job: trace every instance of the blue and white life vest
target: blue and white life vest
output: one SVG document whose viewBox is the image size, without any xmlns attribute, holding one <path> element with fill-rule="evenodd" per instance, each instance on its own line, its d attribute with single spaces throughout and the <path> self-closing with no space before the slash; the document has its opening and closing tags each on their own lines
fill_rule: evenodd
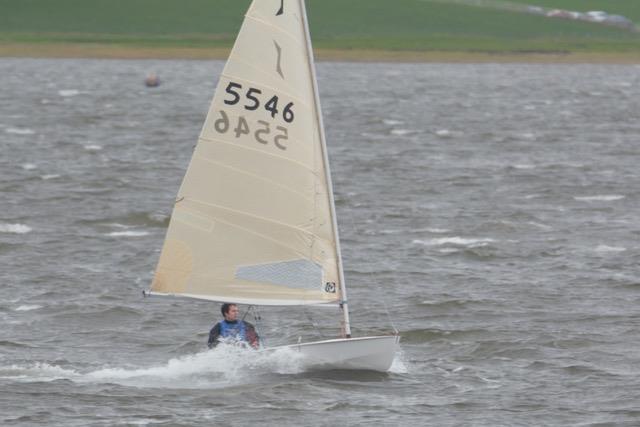
<svg viewBox="0 0 640 427">
<path fill-rule="evenodd" d="M 247 341 L 246 331 L 246 327 L 245 323 L 241 320 L 234 322 L 228 322 L 224 320 L 220 322 L 220 337 L 225 338 L 231 338 L 240 341 Z"/>
</svg>

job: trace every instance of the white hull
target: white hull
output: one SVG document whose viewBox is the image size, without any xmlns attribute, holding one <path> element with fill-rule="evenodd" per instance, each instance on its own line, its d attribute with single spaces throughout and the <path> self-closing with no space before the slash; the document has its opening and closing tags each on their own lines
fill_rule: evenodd
<svg viewBox="0 0 640 427">
<path fill-rule="evenodd" d="M 286 348 L 302 353 L 304 366 L 309 369 L 321 369 L 325 370 L 334 369 L 369 370 L 385 372 L 389 370 L 395 356 L 400 336 L 376 336 L 374 337 L 344 338 L 274 347 L 267 350 L 276 350 Z"/>
</svg>

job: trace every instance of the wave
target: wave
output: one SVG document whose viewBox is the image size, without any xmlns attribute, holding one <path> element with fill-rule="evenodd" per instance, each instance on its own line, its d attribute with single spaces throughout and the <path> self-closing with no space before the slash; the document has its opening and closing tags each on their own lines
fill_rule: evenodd
<svg viewBox="0 0 640 427">
<path fill-rule="evenodd" d="M 26 225 L 22 224 L 16 224 L 0 223 L 0 233 L 5 233 L 24 234 L 28 233 L 32 231 L 32 228 Z"/>
<path fill-rule="evenodd" d="M 461 299 L 428 300 L 424 300 L 418 303 L 418 307 L 424 306 L 428 308 L 431 313 L 435 310 L 441 310 L 445 312 L 450 312 L 453 310 L 457 310 L 474 306 L 481 308 L 495 306 L 496 301 L 480 299 L 476 300 L 468 299 Z"/>
<path fill-rule="evenodd" d="M 25 128 L 6 128 L 5 131 L 6 133 L 18 135 L 31 135 L 35 134 L 35 131 L 31 129 Z"/>
<path fill-rule="evenodd" d="M 80 94 L 80 90 L 70 89 L 68 90 L 59 90 L 58 93 L 60 96 L 65 97 L 71 97 Z"/>
<path fill-rule="evenodd" d="M 373 230 L 369 230 L 364 233 L 371 235 L 376 235 L 380 234 L 381 235 L 402 234 L 408 231 L 404 229 L 377 229 Z M 418 229 L 413 230 L 413 233 L 420 233 L 424 232 L 436 234 L 441 234 L 450 232 L 451 230 L 447 229 L 433 228 L 424 228 Z"/>
<path fill-rule="evenodd" d="M 140 237 L 149 235 L 150 233 L 146 231 L 135 231 L 132 230 L 128 231 L 119 231 L 107 233 L 108 236 L 115 237 Z"/>
<path fill-rule="evenodd" d="M 439 234 L 447 233 L 451 231 L 452 230 L 447 229 L 433 228 L 427 228 L 423 230 L 426 231 L 430 233 Z M 421 230 L 417 230 L 415 231 L 419 231 Z"/>
<path fill-rule="evenodd" d="M 597 252 L 623 252 L 627 250 L 627 249 L 623 247 L 619 247 L 604 245 L 600 245 L 595 248 L 596 253 Z"/>
<path fill-rule="evenodd" d="M 49 180 L 56 179 L 61 177 L 61 175 L 57 174 L 45 174 L 47 175 L 42 175 L 41 178 L 43 180 Z"/>
<path fill-rule="evenodd" d="M 85 305 L 70 304 L 53 307 L 50 309 L 55 319 L 59 321 L 66 319 L 77 321 L 81 321 L 86 318 L 89 322 L 102 322 L 109 325 L 114 319 L 122 320 L 127 317 L 134 319 L 138 319 L 141 314 L 140 310 L 130 307 L 120 306 L 116 306 L 112 304 L 101 306 L 97 306 L 89 307 Z M 79 311 L 82 307 L 83 311 Z"/>
<path fill-rule="evenodd" d="M 28 366 L 13 365 L 4 367 L 0 367 L 0 379 L 6 379 L 29 382 L 44 381 L 48 382 L 63 379 L 76 379 L 81 376 L 78 372 L 41 362 L 38 362 Z"/>
<path fill-rule="evenodd" d="M 553 228 L 554 227 L 545 224 L 539 223 L 532 221 L 530 221 L 526 223 L 534 227 L 544 230 L 552 230 Z"/>
<path fill-rule="evenodd" d="M 398 120 L 388 119 L 384 119 L 383 122 L 384 124 L 392 126 L 397 125 L 403 124 L 405 122 Z"/>
<path fill-rule="evenodd" d="M 418 133 L 418 131 L 417 130 L 407 129 L 392 129 L 390 132 L 391 135 L 399 136 L 403 136 L 410 135 Z"/>
<path fill-rule="evenodd" d="M 170 217 L 165 214 L 157 212 L 133 212 L 125 215 L 114 217 L 107 217 L 98 219 L 86 220 L 81 220 L 77 222 L 80 224 L 94 226 L 122 229 L 126 229 L 146 227 L 160 227 L 164 228 L 168 226 Z"/>
<path fill-rule="evenodd" d="M 621 195 L 597 195 L 595 196 L 574 197 L 574 200 L 579 201 L 591 202 L 594 201 L 615 201 L 620 200 L 625 198 L 627 196 Z"/>
<path fill-rule="evenodd" d="M 486 335 L 486 330 L 477 329 L 459 330 L 447 330 L 431 328 L 432 329 L 416 329 L 401 332 L 402 342 L 417 344 L 429 343 L 429 342 L 443 339 L 450 340 L 457 340 L 464 339 L 475 340 Z"/>
<path fill-rule="evenodd" d="M 36 310 L 42 308 L 42 306 L 41 305 L 37 305 L 34 304 L 30 305 L 22 305 L 16 308 L 15 311 L 29 311 Z"/>
<path fill-rule="evenodd" d="M 24 348 L 34 348 L 34 346 L 27 344 L 13 341 L 9 341 L 5 340 L 6 341 L 0 341 L 0 347 Z"/>
<path fill-rule="evenodd" d="M 495 240 L 490 238 L 464 238 L 456 236 L 454 237 L 449 237 L 437 238 L 425 240 L 417 239 L 413 241 L 414 244 L 418 244 L 428 246 L 438 246 L 450 244 L 471 247 L 487 246 L 490 243 L 495 242 Z"/>
</svg>

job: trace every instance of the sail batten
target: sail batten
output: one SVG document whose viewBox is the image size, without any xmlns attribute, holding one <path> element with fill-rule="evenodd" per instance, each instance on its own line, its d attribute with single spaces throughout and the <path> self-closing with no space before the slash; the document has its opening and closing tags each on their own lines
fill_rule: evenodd
<svg viewBox="0 0 640 427">
<path fill-rule="evenodd" d="M 293 34 L 286 31 L 282 30 L 282 28 L 271 24 L 268 22 L 261 19 L 254 17 L 256 16 L 251 16 L 245 15 L 245 18 L 253 21 L 254 22 L 259 23 L 267 27 L 271 28 L 277 33 L 282 34 L 288 37 L 293 41 L 299 43 L 300 48 L 304 48 L 304 44 Z"/>
<path fill-rule="evenodd" d="M 250 213 L 234 210 L 223 206 L 210 204 L 191 199 L 183 199 L 185 202 L 209 207 L 226 211 L 235 216 L 243 216 L 257 220 L 267 222 L 275 226 L 286 228 L 292 231 L 301 233 L 311 237 L 315 235 L 301 226 L 297 226 L 276 221 L 269 218 L 251 215 Z M 210 217 L 217 221 L 223 222 L 229 224 L 235 224 L 231 221 L 226 221 L 222 215 L 218 216 L 210 215 Z M 194 209 L 194 211 L 199 211 L 198 209 Z"/>
<path fill-rule="evenodd" d="M 310 62 L 304 6 L 302 2 L 266 0 L 254 0 L 246 16 L 228 60 L 222 72 L 199 139 L 178 194 L 181 201 L 175 204 L 152 285 L 153 293 L 188 296 L 209 300 L 268 305 L 336 304 L 344 300 L 341 268 L 327 160 L 313 68 Z"/>
<path fill-rule="evenodd" d="M 210 217 L 214 218 L 215 222 L 227 225 L 228 227 L 232 227 L 242 231 L 246 233 L 249 233 L 271 242 L 275 245 L 281 246 L 286 249 L 290 251 L 292 254 L 301 256 L 302 255 L 306 255 L 307 250 L 304 253 L 298 252 L 295 252 L 300 250 L 299 246 L 288 245 L 284 243 L 280 240 L 273 238 L 265 234 L 262 234 L 250 228 L 243 227 L 235 223 L 221 219 L 220 217 Z M 294 232 L 306 235 L 310 237 L 315 237 L 301 228 L 294 228 L 286 225 L 281 225 L 287 228 Z M 268 222 L 270 220 L 263 218 L 257 218 L 262 221 Z M 312 245 L 310 243 L 309 247 L 310 249 Z"/>
<path fill-rule="evenodd" d="M 245 150 L 254 152 L 266 157 L 276 158 L 282 161 L 295 165 L 300 168 L 304 169 L 310 173 L 314 174 L 318 173 L 314 169 L 305 164 L 299 162 L 293 159 L 278 155 L 274 153 L 265 153 L 259 150 L 237 145 L 231 142 L 218 139 L 202 137 L 202 136 L 198 138 L 200 142 L 226 145 L 233 148 L 235 150 Z"/>
</svg>

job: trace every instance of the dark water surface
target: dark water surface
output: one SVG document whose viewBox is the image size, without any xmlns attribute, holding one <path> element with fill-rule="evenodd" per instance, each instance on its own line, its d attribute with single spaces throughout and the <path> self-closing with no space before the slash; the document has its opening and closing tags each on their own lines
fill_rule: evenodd
<svg viewBox="0 0 640 427">
<path fill-rule="evenodd" d="M 304 372 L 293 354 L 262 356 L 235 350 L 203 351 L 209 326 L 217 318 L 218 304 L 140 297 L 152 278 L 173 201 L 201 127 L 223 62 L 0 59 L 0 424 L 4 426 L 397 425 L 462 426 L 640 426 L 640 66 L 576 65 L 319 64 L 319 81 L 332 166 L 354 329 L 357 335 L 401 330 L 402 348 L 389 374 L 346 372 Z M 270 346 L 334 335 L 338 322 L 334 310 L 273 309 L 262 310 L 261 330 Z M 158 89 L 145 88 L 142 80 L 152 70 L 164 81 Z"/>
</svg>

